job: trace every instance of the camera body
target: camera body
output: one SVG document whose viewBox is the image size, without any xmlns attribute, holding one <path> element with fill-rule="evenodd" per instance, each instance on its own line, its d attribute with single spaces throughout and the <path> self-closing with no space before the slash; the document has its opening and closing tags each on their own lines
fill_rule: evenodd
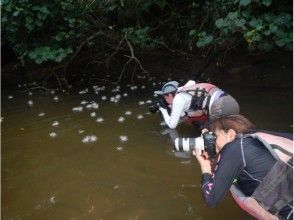
<svg viewBox="0 0 294 220">
<path fill-rule="evenodd" d="M 160 107 L 164 108 L 169 109 L 168 107 L 168 103 L 166 103 L 165 99 L 162 97 L 159 98 L 155 101 L 157 102 L 155 102 L 149 106 L 149 111 L 153 114 L 154 114 L 159 110 L 159 106 Z"/>
<path fill-rule="evenodd" d="M 159 110 L 159 106 L 158 103 L 155 103 L 149 106 L 149 111 L 153 114 L 154 114 Z"/>
<path fill-rule="evenodd" d="M 216 148 L 215 146 L 216 136 L 213 132 L 205 131 L 200 137 L 194 138 L 176 138 L 174 142 L 176 151 L 190 151 L 195 150 L 198 152 L 206 151 L 211 158 L 214 158 L 216 155 Z"/>
</svg>

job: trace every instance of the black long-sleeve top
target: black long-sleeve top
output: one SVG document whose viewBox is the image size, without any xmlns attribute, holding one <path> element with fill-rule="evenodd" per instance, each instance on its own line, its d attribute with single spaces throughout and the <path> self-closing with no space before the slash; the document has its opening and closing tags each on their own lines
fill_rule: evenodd
<svg viewBox="0 0 294 220">
<path fill-rule="evenodd" d="M 238 137 L 231 142 L 225 145 L 219 153 L 215 167 L 212 174 L 206 173 L 202 174 L 202 189 L 206 204 L 210 206 L 215 206 L 225 197 L 234 181 L 237 180 L 238 186 L 246 196 L 251 196 L 260 183 L 276 162 L 276 160 L 262 143 L 258 140 L 251 137 L 242 138 Z M 292 209 L 290 206 L 286 206 L 279 214 L 282 216 L 289 216 L 289 212 L 291 214 Z M 240 144 L 242 140 L 244 144 Z M 285 137 L 290 139 L 289 137 Z"/>
<path fill-rule="evenodd" d="M 218 156 L 217 162 L 214 169 L 213 174 L 204 173 L 202 176 L 202 189 L 206 203 L 210 206 L 214 206 L 223 199 L 226 194 L 235 180 L 238 179 L 238 184 L 243 193 L 249 197 L 254 191 L 265 176 L 273 166 L 276 160 L 262 144 L 261 142 L 251 137 L 243 138 L 243 155 L 241 148 L 241 138 L 237 138 L 223 147 Z"/>
</svg>

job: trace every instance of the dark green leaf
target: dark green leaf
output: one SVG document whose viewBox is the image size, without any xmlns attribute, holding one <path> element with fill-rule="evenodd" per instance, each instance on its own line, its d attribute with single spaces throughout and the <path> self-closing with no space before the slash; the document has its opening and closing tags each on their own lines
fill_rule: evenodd
<svg viewBox="0 0 294 220">
<path fill-rule="evenodd" d="M 246 6 L 250 4 L 251 2 L 251 0 L 240 0 L 239 3 L 240 6 Z"/>
</svg>

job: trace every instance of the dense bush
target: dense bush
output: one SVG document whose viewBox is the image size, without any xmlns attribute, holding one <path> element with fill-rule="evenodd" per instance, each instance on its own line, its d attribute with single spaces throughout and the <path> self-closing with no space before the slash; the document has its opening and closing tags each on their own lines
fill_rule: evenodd
<svg viewBox="0 0 294 220">
<path fill-rule="evenodd" d="M 186 52 L 197 49 L 212 47 L 216 48 L 220 47 L 228 49 L 235 47 L 240 43 L 247 43 L 249 50 L 264 50 L 281 49 L 292 50 L 292 1 L 253 0 L 220 0 L 208 1 L 188 0 L 184 1 L 152 0 L 48 0 L 41 1 L 25 0 L 3 0 L 1 4 L 2 10 L 2 41 L 12 49 L 23 64 L 33 61 L 38 64 L 46 62 L 62 62 L 71 57 L 84 43 L 89 46 L 94 45 L 113 44 L 113 49 L 125 37 L 135 46 L 145 49 L 155 49 L 164 46 L 170 49 L 180 49 Z M 103 36 L 105 40 L 96 36 Z M 105 51 L 106 55 L 112 53 Z"/>
</svg>

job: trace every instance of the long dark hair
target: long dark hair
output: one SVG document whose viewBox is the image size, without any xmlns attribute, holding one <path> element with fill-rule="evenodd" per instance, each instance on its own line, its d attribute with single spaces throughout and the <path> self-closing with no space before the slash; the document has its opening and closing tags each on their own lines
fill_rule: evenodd
<svg viewBox="0 0 294 220">
<path fill-rule="evenodd" d="M 217 130 L 223 130 L 226 132 L 230 129 L 234 129 L 237 134 L 241 133 L 245 133 L 250 131 L 250 130 L 254 129 L 254 126 L 248 119 L 241 115 L 230 115 L 228 116 L 224 116 L 220 118 L 216 119 L 209 123 L 208 124 L 206 127 L 208 130 L 215 132 Z"/>
</svg>

